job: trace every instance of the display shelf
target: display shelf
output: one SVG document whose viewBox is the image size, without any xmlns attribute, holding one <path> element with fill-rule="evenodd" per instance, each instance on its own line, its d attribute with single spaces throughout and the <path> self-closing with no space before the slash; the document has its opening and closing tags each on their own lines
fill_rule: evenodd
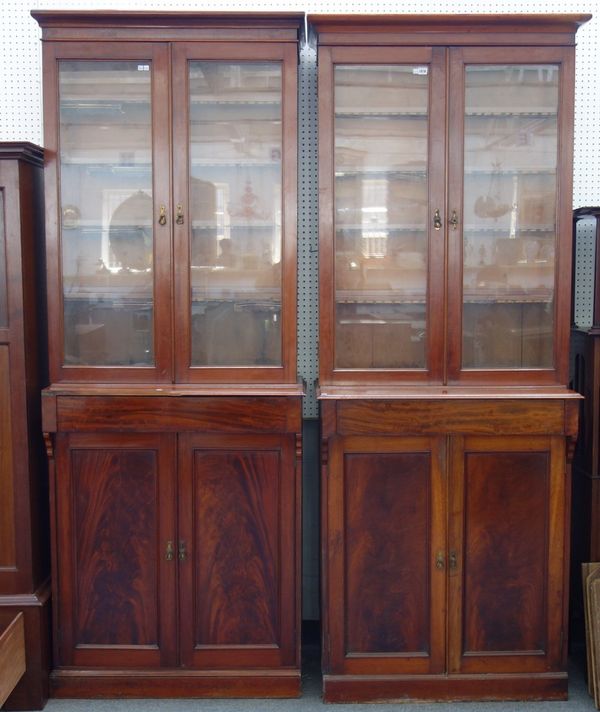
<svg viewBox="0 0 600 712">
<path fill-rule="evenodd" d="M 374 230 L 384 232 L 397 232 L 424 233 L 429 229 L 422 224 L 403 224 L 389 223 L 357 224 L 345 223 L 335 220 L 335 228 L 336 234 L 342 231 L 363 231 Z"/>
<path fill-rule="evenodd" d="M 427 172 L 426 167 L 418 168 L 408 168 L 404 167 L 392 168 L 377 167 L 357 168 L 350 167 L 346 168 L 338 163 L 336 166 L 335 176 L 336 180 L 342 178 L 350 178 L 354 179 L 361 176 L 370 177 L 400 177 L 413 178 L 416 176 L 426 178 Z"/>
<path fill-rule="evenodd" d="M 334 115 L 335 119 L 348 119 L 357 118 L 357 119 L 368 118 L 427 118 L 428 114 L 426 110 L 419 110 L 407 109 L 403 110 L 392 108 L 384 108 L 357 110 L 358 109 L 342 109 L 336 110 Z"/>
<path fill-rule="evenodd" d="M 467 224 L 463 226 L 463 233 L 474 233 L 495 234 L 500 233 L 505 235 L 507 239 L 518 239 L 522 233 L 547 233 L 554 237 L 556 233 L 556 229 L 555 225 L 520 225 L 516 228 L 515 235 L 510 235 L 510 230 L 506 226 L 494 225 L 483 225 Z"/>
</svg>

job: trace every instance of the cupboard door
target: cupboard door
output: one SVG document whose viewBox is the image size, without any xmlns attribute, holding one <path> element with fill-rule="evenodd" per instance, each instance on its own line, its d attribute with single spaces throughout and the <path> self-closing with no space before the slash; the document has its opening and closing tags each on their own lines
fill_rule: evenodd
<svg viewBox="0 0 600 712">
<path fill-rule="evenodd" d="M 319 55 L 321 268 L 321 339 L 322 379 L 325 383 L 332 377 L 357 382 L 380 380 L 382 369 L 402 380 L 441 380 L 443 368 L 444 172 L 445 136 L 445 111 L 444 52 L 441 48 L 322 48 Z"/>
<path fill-rule="evenodd" d="M 568 340 L 568 311 L 561 306 L 570 299 L 571 158 L 571 110 L 567 98 L 572 91 L 572 48 L 499 49 L 464 48 L 451 50 L 450 79 L 450 113 L 449 214 L 454 220 L 449 233 L 449 267 L 450 379 L 530 383 L 567 382 Z"/>
<path fill-rule="evenodd" d="M 298 621 L 297 582 L 297 489 L 294 436 L 288 435 L 201 435 L 192 433 L 180 435 L 180 500 L 179 525 L 180 637 L 182 666 L 200 669 L 225 669 L 292 666 L 299 663 L 295 644 Z"/>
<path fill-rule="evenodd" d="M 8 578 L 7 574 L 14 574 L 17 570 L 17 521 L 15 515 L 15 484 L 13 438 L 12 409 L 10 367 L 9 358 L 10 354 L 8 345 L 0 344 L 0 582 L 4 583 L 4 579 Z"/>
<path fill-rule="evenodd" d="M 178 313 L 176 340 L 184 346 L 177 353 L 177 378 L 183 381 L 295 381 L 296 165 L 297 45 L 273 43 L 259 46 L 214 43 L 178 44 L 173 49 L 173 98 L 175 107 L 174 196 L 176 207 L 175 231 Z"/>
<path fill-rule="evenodd" d="M 406 674 L 443 672 L 445 657 L 445 521 L 444 439 L 421 437 L 392 438 L 378 437 L 335 437 L 330 442 L 328 481 L 326 487 L 327 508 L 326 533 L 327 540 L 326 577 L 326 607 L 329 615 L 326 633 L 326 672 L 334 674 Z"/>
<path fill-rule="evenodd" d="M 5 224 L 5 189 L 3 185 L 0 188 L 0 329 L 7 329 L 9 325 L 8 312 L 8 292 L 7 269 L 7 244 Z"/>
<path fill-rule="evenodd" d="M 58 665 L 105 667 L 156 667 L 176 664 L 176 602 L 175 597 L 176 557 L 170 557 L 167 544 L 175 542 L 175 435 L 153 434 L 57 434 L 56 540 L 58 549 Z"/>
<path fill-rule="evenodd" d="M 563 650 L 563 603 L 565 563 L 565 537 L 568 489 L 565 468 L 565 446 L 563 437 L 506 437 L 467 437 L 454 439 L 451 460 L 452 515 L 450 521 L 449 546 L 453 563 L 449 570 L 449 598 L 454 615 L 449 619 L 449 671 L 471 673 L 539 672 L 560 670 Z"/>
<path fill-rule="evenodd" d="M 131 42 L 126 47 L 94 43 L 92 55 L 89 44 L 47 45 L 45 63 L 50 74 L 46 98 L 46 145 L 52 158 L 48 163 L 46 195 L 58 195 L 58 202 L 51 198 L 48 207 L 50 320 L 59 327 L 50 331 L 53 381 L 84 378 L 96 381 L 163 381 L 171 378 L 170 295 L 171 216 L 170 206 L 169 163 L 168 56 L 166 46 Z"/>
</svg>

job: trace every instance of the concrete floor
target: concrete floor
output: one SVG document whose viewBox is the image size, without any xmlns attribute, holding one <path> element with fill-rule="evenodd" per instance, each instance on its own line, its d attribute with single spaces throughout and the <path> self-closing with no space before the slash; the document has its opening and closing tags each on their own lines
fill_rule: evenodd
<svg viewBox="0 0 600 712">
<path fill-rule="evenodd" d="M 564 702 L 427 703 L 388 704 L 380 706 L 361 704 L 349 705 L 345 704 L 324 706 L 321 699 L 321 681 L 318 669 L 318 656 L 309 656 L 303 667 L 303 697 L 295 700 L 129 700 L 50 700 L 45 708 L 47 712 L 280 712 L 321 712 L 325 709 L 335 712 L 375 712 L 380 709 L 384 712 L 465 712 L 558 712 L 589 712 L 595 709 L 593 701 L 589 696 L 580 666 L 574 664 L 570 673 L 569 700 Z"/>
</svg>

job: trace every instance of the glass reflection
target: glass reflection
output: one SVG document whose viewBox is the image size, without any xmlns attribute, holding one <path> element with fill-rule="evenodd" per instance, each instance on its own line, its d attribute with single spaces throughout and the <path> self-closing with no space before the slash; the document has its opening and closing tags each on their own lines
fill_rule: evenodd
<svg viewBox="0 0 600 712">
<path fill-rule="evenodd" d="M 117 366 L 148 366 L 154 363 L 153 330 L 153 243 L 151 69 L 149 63 L 125 61 L 61 61 L 59 65 L 61 226 L 64 309 L 64 356 L 66 365 Z"/>
<path fill-rule="evenodd" d="M 424 368 L 426 336 L 428 160 L 428 67 L 388 65 L 351 66 L 339 65 L 335 67 L 335 289 L 336 309 L 335 368 Z"/>
<path fill-rule="evenodd" d="M 192 219 L 190 242 L 191 268 L 192 366 L 273 366 L 281 364 L 282 137 L 282 71 L 280 62 L 247 62 L 241 63 L 194 61 L 189 63 L 190 115 L 190 202 Z"/>
<path fill-rule="evenodd" d="M 463 253 L 463 368 L 531 368 L 552 367 L 553 358 L 554 290 L 556 224 L 555 212 L 558 136 L 557 123 L 559 70 L 556 65 L 475 65 L 466 67 L 464 216 Z"/>
</svg>

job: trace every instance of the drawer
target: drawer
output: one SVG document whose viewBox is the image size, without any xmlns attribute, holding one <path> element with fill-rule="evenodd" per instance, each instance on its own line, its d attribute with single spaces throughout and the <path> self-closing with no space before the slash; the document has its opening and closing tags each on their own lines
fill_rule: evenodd
<svg viewBox="0 0 600 712">
<path fill-rule="evenodd" d="M 25 652 L 24 618 L 21 612 L 7 624 L 0 621 L 0 707 L 2 706 L 21 678 L 26 669 Z"/>
</svg>

